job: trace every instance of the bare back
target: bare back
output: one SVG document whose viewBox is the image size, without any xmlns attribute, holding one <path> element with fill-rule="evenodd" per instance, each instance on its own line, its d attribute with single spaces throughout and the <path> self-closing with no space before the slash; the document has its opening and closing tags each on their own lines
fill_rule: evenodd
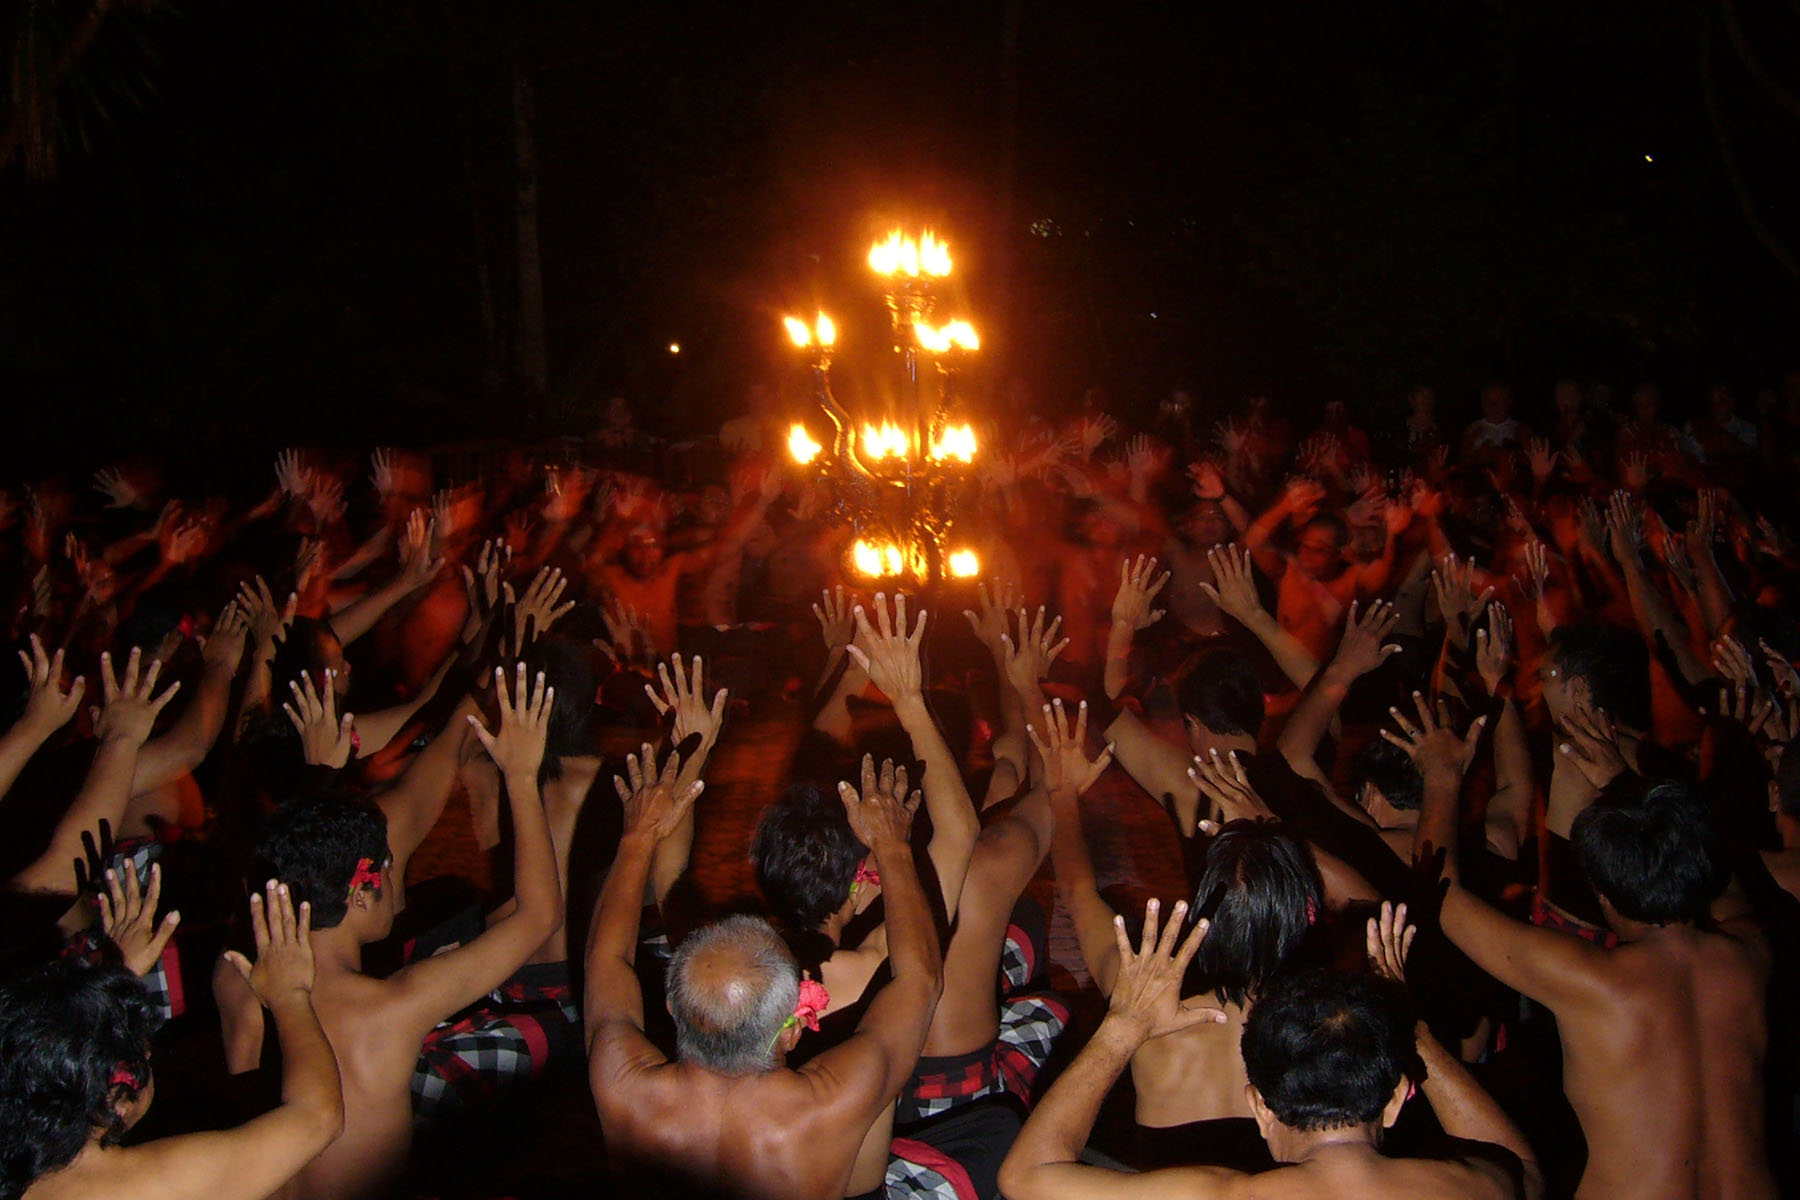
<svg viewBox="0 0 1800 1200">
<path fill-rule="evenodd" d="M 1226 1003 L 1213 992 L 1206 1001 L 1221 1008 L 1229 1017 L 1225 1024 L 1202 1023 L 1153 1041 L 1132 1057 L 1131 1071 L 1136 1097 L 1136 1119 L 1139 1126 L 1165 1128 L 1221 1118 L 1248 1118 L 1253 1115 L 1244 1091 L 1247 1081 L 1240 1045 L 1247 1010 L 1241 1005 Z"/>
<path fill-rule="evenodd" d="M 1235 1200 L 1395 1200 L 1400 1197 L 1430 1197 L 1434 1200 L 1508 1200 L 1517 1194 L 1505 1167 L 1491 1162 L 1393 1158 L 1387 1157 L 1366 1141 L 1351 1141 L 1344 1144 L 1322 1146 L 1311 1151 L 1305 1161 L 1250 1176 L 1222 1168 L 1178 1167 L 1137 1177 L 1145 1183 L 1144 1194 L 1169 1197 L 1231 1197 Z"/>
<path fill-rule="evenodd" d="M 1767 1035 L 1764 995 L 1769 971 L 1760 944 L 1717 933 L 1674 926 L 1612 952 L 1608 964 L 1616 985 L 1612 1003 L 1596 1011 L 1562 1013 L 1566 1091 L 1589 1144 L 1589 1161 L 1577 1195 L 1585 1197 L 1774 1197 L 1764 1141 L 1763 1072 Z"/>
</svg>

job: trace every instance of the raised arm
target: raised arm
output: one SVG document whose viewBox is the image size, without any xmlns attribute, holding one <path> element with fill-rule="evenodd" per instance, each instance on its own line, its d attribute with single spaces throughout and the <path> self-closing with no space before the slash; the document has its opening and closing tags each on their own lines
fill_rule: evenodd
<svg viewBox="0 0 1800 1200">
<path fill-rule="evenodd" d="M 25 670 L 29 692 L 24 713 L 0 738 L 0 799 L 4 799 L 31 757 L 78 712 L 85 689 L 85 679 L 77 677 L 65 692 L 62 683 L 64 652 L 60 649 L 53 655 L 47 655 L 41 640 L 35 634 L 30 637 L 30 654 L 21 649 L 19 656 Z"/>
<path fill-rule="evenodd" d="M 83 785 L 59 822 L 47 850 L 13 879 L 21 889 L 64 893 L 76 890 L 74 863 L 84 858 L 81 836 L 105 820 L 115 827 L 121 824 L 131 793 L 131 784 L 137 756 L 161 710 L 181 687 L 178 681 L 158 695 L 153 695 L 161 664 L 154 659 L 140 672 L 141 652 L 133 648 L 123 678 L 115 678 L 109 654 L 101 655 L 101 676 L 106 702 L 95 727 L 100 743 Z"/>
<path fill-rule="evenodd" d="M 1476 669 L 1491 702 L 1499 706 L 1493 742 L 1496 789 L 1488 804 L 1483 821 L 1488 848 L 1505 859 L 1516 859 L 1529 830 L 1534 789 L 1534 774 L 1525 727 L 1514 696 L 1511 680 L 1514 640 L 1512 619 L 1503 605 L 1493 604 L 1488 607 L 1486 625 L 1477 629 Z"/>
<path fill-rule="evenodd" d="M 848 654 L 893 703 L 895 713 L 924 766 L 923 793 L 933 826 L 928 852 L 939 880 L 946 916 L 955 914 L 980 826 L 958 764 L 925 704 L 920 650 L 927 616 L 921 611 L 910 633 L 907 628 L 907 604 L 905 595 L 896 595 L 891 619 L 883 594 L 875 595 L 876 620 L 873 626 L 861 605 L 853 610 L 858 630 L 857 638 L 847 649 Z"/>
<path fill-rule="evenodd" d="M 1086 703 L 1082 702 L 1074 730 L 1067 729 L 1066 716 L 1044 708 L 1040 737 L 1037 724 L 1031 727 L 1031 735 L 1045 769 L 1045 782 L 1055 819 L 1050 846 L 1057 898 L 1071 915 L 1083 961 L 1098 990 L 1110 996 L 1119 963 L 1113 930 L 1114 912 L 1100 895 L 1095 870 L 1082 828 L 1079 799 L 1111 762 L 1111 746 L 1090 763 L 1085 754 Z"/>
<path fill-rule="evenodd" d="M 1694 652 L 1685 629 L 1667 600 L 1649 580 L 1642 557 L 1640 523 L 1635 500 L 1625 492 L 1615 492 L 1609 501 L 1607 523 L 1609 545 L 1623 577 L 1632 612 L 1643 637 L 1654 647 L 1659 633 L 1673 654 L 1677 668 L 1686 682 L 1695 686 L 1712 674 Z"/>
<path fill-rule="evenodd" d="M 133 1191 L 150 1197 L 179 1200 L 202 1195 L 217 1200 L 261 1200 L 277 1191 L 342 1132 L 344 1112 L 338 1064 L 311 1003 L 314 965 L 310 939 L 310 908 L 304 902 L 296 915 L 286 886 L 270 879 L 263 895 L 252 893 L 249 905 L 257 959 L 254 966 L 233 950 L 225 956 L 272 1015 L 282 1052 L 282 1102 L 277 1108 L 232 1130 L 167 1138 L 130 1149 Z"/>
<path fill-rule="evenodd" d="M 691 737 L 698 737 L 698 744 L 687 752 L 678 783 L 682 788 L 699 780 L 722 730 L 729 691 L 720 687 L 709 702 L 704 698 L 703 661 L 697 654 L 691 658 L 691 671 L 685 673 L 679 655 L 672 655 L 668 664 L 658 663 L 659 687 L 647 683 L 644 689 L 660 715 L 673 714 L 670 748 L 683 747 Z M 651 867 L 651 886 L 659 907 L 688 867 L 694 831 L 693 805 L 684 808 L 681 820 L 659 841 Z"/>
<path fill-rule="evenodd" d="M 490 733 L 473 714 L 467 719 L 501 773 L 512 816 L 514 847 L 514 907 L 474 939 L 452 951 L 411 964 L 391 978 L 402 990 L 416 1023 L 427 1029 L 505 982 L 563 921 L 563 903 L 554 851 L 537 783 L 554 695 L 540 671 L 528 699 L 526 669 L 521 662 L 509 697 L 503 668 L 496 668 L 495 690 L 500 716 L 498 732 Z"/>
<path fill-rule="evenodd" d="M 1158 559 L 1140 555 L 1134 560 L 1127 558 L 1122 562 L 1120 584 L 1111 608 L 1111 622 L 1105 652 L 1103 686 L 1109 696 L 1116 697 L 1122 693 L 1129 681 L 1131 652 L 1135 634 L 1153 625 L 1163 617 L 1165 610 L 1152 607 L 1154 600 L 1169 580 L 1170 572 L 1156 573 Z"/>
<path fill-rule="evenodd" d="M 1049 1200 L 1224 1196 L 1241 1174 L 1224 1168 L 1195 1167 L 1131 1174 L 1079 1162 L 1104 1098 L 1135 1053 L 1152 1040 L 1203 1023 L 1223 1023 L 1227 1018 L 1223 1011 L 1180 998 L 1182 976 L 1209 929 L 1203 919 L 1177 948 L 1187 909 L 1185 901 L 1176 903 L 1165 928 L 1158 930 L 1159 901 L 1147 904 L 1140 948 L 1134 953 L 1125 935 L 1123 918 L 1114 918 L 1114 940 L 1119 969 L 1106 1017 L 1080 1054 L 1034 1108 L 999 1171 L 1000 1191 L 1011 1200 Z"/>
<path fill-rule="evenodd" d="M 348 645 L 367 633 L 391 609 L 404 598 L 430 582 L 445 561 L 433 554 L 434 524 L 426 518 L 423 510 L 415 510 L 407 521 L 399 546 L 400 568 L 389 581 L 366 593 L 331 616 L 330 625 L 342 644 Z"/>
<path fill-rule="evenodd" d="M 1234 618 L 1264 645 L 1283 672 L 1296 687 L 1305 688 L 1316 673 L 1319 665 L 1309 650 L 1265 609 L 1256 590 L 1252 568 L 1252 555 L 1236 546 L 1213 547 L 1207 556 L 1214 570 L 1215 583 L 1200 582 L 1201 590 L 1228 615 Z"/>
<path fill-rule="evenodd" d="M 204 646 L 202 675 L 195 692 L 173 724 L 162 734 L 147 741 L 137 757 L 131 789 L 133 795 L 141 795 L 189 773 L 207 757 L 225 723 L 234 682 L 244 651 L 250 621 L 235 603 L 226 604 Z"/>
<path fill-rule="evenodd" d="M 1376 599 L 1359 615 L 1357 603 L 1352 602 L 1336 654 L 1323 670 L 1317 672 L 1276 742 L 1278 750 L 1297 773 L 1315 781 L 1334 799 L 1336 791 L 1329 776 L 1318 764 L 1316 752 L 1354 682 L 1375 670 L 1402 647 L 1383 643 L 1400 619 L 1395 605 Z"/>
<path fill-rule="evenodd" d="M 1426 1071 L 1420 1085 L 1444 1132 L 1453 1138 L 1497 1146 L 1513 1154 L 1522 1163 L 1525 1200 L 1538 1200 L 1544 1194 L 1544 1179 L 1532 1148 L 1520 1129 L 1470 1075 L 1464 1064 L 1441 1045 L 1423 1020 L 1415 1026 L 1415 1047 Z M 1373 973 L 1405 986 L 1404 965 L 1417 928 L 1406 923 L 1407 906 L 1383 901 L 1379 917 L 1369 917 L 1366 928 L 1366 950 Z M 1495 1164 L 1473 1159 L 1469 1165 L 1506 1187 L 1511 1176 Z"/>
</svg>

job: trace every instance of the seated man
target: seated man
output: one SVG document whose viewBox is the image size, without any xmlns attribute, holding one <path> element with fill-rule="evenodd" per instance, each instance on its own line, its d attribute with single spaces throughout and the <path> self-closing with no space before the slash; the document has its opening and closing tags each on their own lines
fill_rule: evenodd
<svg viewBox="0 0 1800 1200">
<path fill-rule="evenodd" d="M 336 1198 L 387 1195 L 410 1150 L 413 1111 L 411 1085 L 424 1042 L 437 1025 L 506 983 L 561 922 L 563 905 L 553 849 L 537 784 L 553 693 L 540 676 L 530 696 L 521 664 L 510 699 L 504 678 L 496 680 L 500 711 L 499 732 L 491 735 L 477 723 L 475 731 L 499 767 L 510 802 L 514 839 L 514 906 L 475 938 L 449 951 L 412 962 L 385 979 L 363 974 L 362 949 L 390 934 L 397 902 L 384 814 L 372 804 L 336 796 L 297 801 L 271 819 L 258 846 L 262 859 L 314 906 L 311 940 L 320 965 L 314 999 L 322 1025 L 342 1065 L 346 1135 L 307 1165 L 297 1181 L 299 1196 Z"/>
<path fill-rule="evenodd" d="M 1222 1011 L 1181 997 L 1181 979 L 1209 929 L 1201 920 L 1177 949 L 1187 905 L 1178 902 L 1159 943 L 1157 901 L 1147 907 L 1142 943 L 1135 954 L 1126 939 L 1122 917 L 1115 920 L 1120 968 L 1107 1015 L 1087 1046 L 1032 1113 L 1001 1172 L 1001 1188 L 1009 1200 L 1086 1197 L 1288 1197 L 1387 1200 L 1391 1197 L 1537 1197 L 1543 1189 L 1528 1146 L 1511 1122 L 1421 1023 L 1409 1028 L 1402 1004 L 1370 978 L 1309 970 L 1278 981 L 1259 1000 L 1244 1025 L 1242 1045 L 1248 1104 L 1274 1158 L 1286 1165 L 1255 1176 L 1217 1166 L 1181 1166 L 1131 1175 L 1077 1161 L 1105 1095 L 1130 1059 L 1153 1040 L 1226 1018 Z M 1453 1160 L 1393 1159 L 1380 1153 L 1379 1142 L 1413 1092 L 1406 1073 L 1415 1052 L 1425 1067 L 1423 1089 L 1446 1132 L 1457 1139 L 1488 1143 L 1524 1167 L 1524 1191 L 1514 1183 L 1514 1165 L 1479 1154 Z M 1403 960 L 1404 939 L 1388 920 L 1383 950 L 1394 964 Z"/>
<path fill-rule="evenodd" d="M 0 1194 L 40 1200 L 118 1194 L 173 1200 L 204 1196 L 217 1200 L 259 1200 L 275 1192 L 337 1137 L 345 1120 L 337 1064 L 310 1001 L 315 967 L 308 936 L 309 914 L 304 902 L 296 918 L 287 888 L 270 880 L 264 896 L 251 895 L 257 962 L 231 958 L 259 1000 L 271 1009 L 283 1052 L 282 1104 L 232 1130 L 187 1134 L 122 1148 L 120 1138 L 145 1115 L 154 1095 L 149 1042 L 158 1020 L 152 997 L 128 970 L 53 963 L 0 988 Z"/>
<path fill-rule="evenodd" d="M 823 1007 L 774 929 L 753 918 L 737 918 L 689 936 L 669 966 L 668 994 L 677 1032 L 678 1057 L 672 1062 L 645 1036 L 642 994 L 634 965 L 644 890 L 658 842 L 679 824 L 703 784 L 677 787 L 674 759 L 658 778 L 651 762 L 641 775 L 634 757 L 632 788 L 616 780 L 625 808 L 625 833 L 598 903 L 587 955 L 585 1008 L 591 1083 L 610 1159 L 631 1194 L 752 1196 L 831 1200 L 843 1196 L 868 1128 L 893 1103 L 915 1065 L 942 988 L 942 964 L 933 920 L 908 840 L 916 796 L 909 801 L 890 762 L 880 772 L 865 758 L 860 794 L 847 783 L 839 788 L 855 838 L 870 848 L 882 880 L 891 980 L 874 996 L 853 1036 L 793 1071 L 783 1061 Z"/>
<path fill-rule="evenodd" d="M 1421 702 L 1419 727 L 1403 726 L 1426 785 L 1419 834 L 1421 848 L 1444 854 L 1448 889 L 1439 919 L 1444 932 L 1477 966 L 1555 1013 L 1562 1042 L 1565 1089 L 1590 1151 L 1578 1195 L 1656 1197 L 1711 1195 L 1774 1197 L 1764 1138 L 1765 995 L 1771 973 L 1771 949 L 1748 914 L 1725 902 L 1712 905 L 1726 883 L 1726 866 L 1703 804 L 1689 785 L 1666 781 L 1648 784 L 1627 775 L 1574 820 L 1575 851 L 1617 944 L 1615 948 L 1513 920 L 1459 885 L 1457 842 L 1462 773 L 1468 760 L 1463 738 L 1435 723 Z"/>
</svg>

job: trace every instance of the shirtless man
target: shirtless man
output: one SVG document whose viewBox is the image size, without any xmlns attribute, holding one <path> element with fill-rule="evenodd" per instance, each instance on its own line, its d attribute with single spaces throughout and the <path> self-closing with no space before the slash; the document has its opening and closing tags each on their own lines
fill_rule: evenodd
<svg viewBox="0 0 1800 1200">
<path fill-rule="evenodd" d="M 313 996 L 320 1021 L 342 1066 L 346 1134 L 301 1171 L 293 1194 L 306 1200 L 321 1200 L 388 1195 L 408 1155 L 412 1130 L 411 1081 L 424 1039 L 436 1025 L 500 986 L 532 955 L 562 920 L 562 895 L 537 779 L 553 695 L 540 674 L 531 690 L 521 663 L 509 696 L 503 669 L 495 672 L 500 728 L 491 735 L 472 714 L 468 719 L 502 773 L 514 823 L 514 906 L 477 937 L 450 951 L 411 963 L 383 980 L 362 974 L 362 948 L 389 935 L 397 907 L 384 815 L 372 805 L 330 796 L 291 809 L 272 819 L 258 847 L 262 856 L 314 910 L 311 941 L 319 968 Z"/>
<path fill-rule="evenodd" d="M 54 963 L 0 988 L 0 1163 L 0 1193 L 40 1200 L 128 1194 L 148 1200 L 183 1200 L 200 1195 L 215 1200 L 259 1200 L 274 1193 L 339 1134 L 344 1117 L 337 1065 L 309 999 L 315 973 L 305 904 L 295 913 L 288 889 L 273 880 L 250 900 L 256 950 L 255 965 L 235 954 L 231 959 L 259 1000 L 270 1008 L 279 1032 L 283 1057 L 282 1104 L 234 1129 L 190 1134 L 122 1147 L 118 1139 L 144 1116 L 155 1094 L 149 1040 L 157 1019 L 155 1002 L 128 970 Z"/>
<path fill-rule="evenodd" d="M 1398 1002 L 1368 978 L 1310 971 L 1283 979 L 1261 998 L 1244 1025 L 1245 1096 L 1270 1150 L 1285 1166 L 1256 1175 L 1216 1166 L 1186 1166 L 1129 1174 L 1077 1161 L 1108 1090 L 1131 1059 L 1155 1040 L 1225 1018 L 1201 998 L 1181 999 L 1181 980 L 1209 928 L 1203 919 L 1177 948 L 1187 904 L 1178 902 L 1159 940 L 1157 901 L 1147 907 L 1141 946 L 1133 952 L 1121 918 L 1114 918 L 1119 970 L 1106 1018 L 1084 1049 L 1030 1116 L 1001 1172 L 1001 1187 L 1008 1200 L 1104 1200 L 1115 1197 L 1382 1200 L 1403 1196 L 1504 1198 L 1541 1195 L 1541 1183 L 1529 1148 L 1515 1126 L 1420 1023 L 1409 1030 Z M 1521 1160 L 1526 1187 L 1517 1189 L 1511 1164 L 1476 1155 L 1458 1160 L 1399 1159 L 1382 1156 L 1378 1145 L 1412 1093 L 1403 1068 L 1410 1047 L 1427 1067 L 1422 1088 L 1447 1134 L 1493 1145 Z M 1397 933 L 1390 918 L 1385 931 L 1391 945 Z"/>
<path fill-rule="evenodd" d="M 1578 1197 L 1774 1197 L 1764 1140 L 1763 1068 L 1768 1036 L 1764 1003 L 1771 961 L 1770 949 L 1747 913 L 1710 905 L 1724 883 L 1725 867 L 1702 802 L 1686 784 L 1624 780 L 1575 818 L 1575 850 L 1619 946 L 1615 948 L 1512 920 L 1459 885 L 1456 848 L 1461 780 L 1474 744 L 1440 725 L 1421 701 L 1418 727 L 1402 719 L 1403 738 L 1426 780 L 1419 847 L 1442 851 L 1448 888 L 1439 920 L 1445 933 L 1479 968 L 1554 1012 L 1562 1042 L 1564 1088 L 1588 1143 L 1588 1158 Z"/>
<path fill-rule="evenodd" d="M 592 1089 L 614 1169 L 631 1182 L 632 1194 L 705 1195 L 835 1200 L 844 1194 L 867 1129 L 893 1102 L 914 1067 L 942 989 L 942 964 L 931 909 L 915 868 L 908 837 L 918 797 L 906 798 L 903 774 L 865 759 L 860 793 L 845 782 L 839 789 L 854 836 L 871 850 L 882 881 L 891 979 L 872 1000 L 854 1035 L 794 1071 L 783 1065 L 813 1010 L 799 1011 L 803 980 L 778 934 L 763 922 L 744 917 L 692 934 L 670 966 L 668 991 L 678 1039 L 678 1058 L 670 1062 L 644 1034 L 643 1000 L 634 965 L 644 889 L 658 840 L 677 825 L 703 785 L 697 781 L 678 790 L 674 762 L 661 772 L 629 759 L 633 786 L 615 780 L 627 813 L 620 848 L 599 900 L 587 954 L 585 1009 Z"/>
</svg>

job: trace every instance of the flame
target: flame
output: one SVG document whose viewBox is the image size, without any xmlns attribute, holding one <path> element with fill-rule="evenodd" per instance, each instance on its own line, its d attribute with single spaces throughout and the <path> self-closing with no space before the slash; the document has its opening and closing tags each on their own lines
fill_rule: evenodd
<svg viewBox="0 0 1800 1200">
<path fill-rule="evenodd" d="M 875 243 L 871 248 L 868 260 L 872 269 L 884 276 L 918 278 L 922 276 L 942 277 L 951 274 L 951 261 L 947 244 L 939 240 L 929 231 L 923 232 L 917 242 L 898 229 L 894 229 L 884 241 Z"/>
<path fill-rule="evenodd" d="M 803 348 L 808 346 L 811 342 L 812 338 L 811 332 L 803 322 L 796 318 L 789 316 L 784 316 L 783 322 L 788 334 L 795 346 Z"/>
<path fill-rule="evenodd" d="M 828 348 L 834 346 L 836 334 L 835 324 L 827 315 L 820 311 L 817 316 L 815 328 L 817 341 L 822 346 Z"/>
<path fill-rule="evenodd" d="M 980 565 L 978 557 L 974 551 L 965 548 L 952 552 L 947 561 L 949 575 L 958 578 L 971 578 L 979 575 Z"/>
<path fill-rule="evenodd" d="M 934 353 L 944 353 L 950 351 L 953 347 L 971 351 L 979 348 L 979 338 L 970 324 L 966 321 L 956 320 L 935 328 L 922 322 L 915 323 L 914 328 L 918 341 L 923 348 Z"/>
<path fill-rule="evenodd" d="M 788 440 L 788 447 L 795 461 L 801 464 L 807 464 L 813 461 L 822 450 L 822 446 L 811 438 L 805 426 L 796 422 L 791 428 Z"/>
<path fill-rule="evenodd" d="M 897 576 L 901 573 L 904 563 L 900 548 L 892 543 L 873 544 L 859 538 L 853 545 L 851 550 L 853 565 L 860 574 L 870 578 Z"/>
<path fill-rule="evenodd" d="M 931 449 L 931 457 L 935 462 L 953 458 L 964 463 L 972 463 L 976 452 L 976 435 L 971 425 L 965 424 L 946 427 Z"/>
<path fill-rule="evenodd" d="M 910 439 L 905 431 L 885 420 L 880 427 L 864 424 L 860 440 L 860 449 L 871 460 L 879 460 L 887 458 L 906 458 L 910 449 Z"/>
</svg>

